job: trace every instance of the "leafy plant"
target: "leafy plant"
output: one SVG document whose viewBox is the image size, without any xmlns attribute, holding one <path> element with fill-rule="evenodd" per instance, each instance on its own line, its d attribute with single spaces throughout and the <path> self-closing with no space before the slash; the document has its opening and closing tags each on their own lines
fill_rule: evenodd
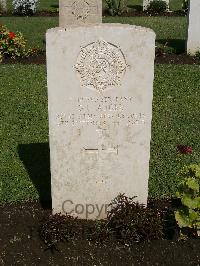
<svg viewBox="0 0 200 266">
<path fill-rule="evenodd" d="M 160 46 L 156 47 L 156 57 L 163 56 L 167 54 L 174 54 L 176 53 L 176 49 L 167 45 L 169 44 L 167 42 L 163 45 L 158 45 Z"/>
<path fill-rule="evenodd" d="M 127 7 L 128 3 L 127 2 L 129 1 L 125 0 L 105 0 L 108 7 L 108 11 L 111 16 L 120 15 L 124 12 Z"/>
<path fill-rule="evenodd" d="M 26 43 L 26 42 L 22 34 L 22 33 L 19 32 L 15 33 L 8 30 L 5 26 L 1 25 L 0 26 L 0 61 L 2 61 L 3 57 L 7 57 L 8 56 L 12 58 L 19 57 L 25 55 L 26 51 L 25 49 Z"/>
<path fill-rule="evenodd" d="M 26 41 L 22 34 L 22 33 L 19 32 L 15 33 L 11 31 L 8 30 L 6 26 L 0 24 L 0 63 L 4 58 L 8 58 L 9 57 L 15 59 L 15 58 L 26 57 L 33 55 L 35 55 L 41 53 L 41 50 L 37 48 L 27 49 L 26 48 Z"/>
<path fill-rule="evenodd" d="M 151 14 L 154 14 L 166 12 L 166 11 L 168 7 L 168 6 L 166 2 L 167 1 L 158 0 L 154 0 L 152 1 L 151 1 L 147 7 L 147 12 Z"/>
<path fill-rule="evenodd" d="M 179 186 L 178 192 L 176 193 L 177 197 L 181 199 L 182 207 L 175 212 L 175 217 L 178 224 L 180 228 L 188 228 L 193 230 L 195 235 L 196 233 L 199 237 L 200 235 L 200 166 L 195 164 L 191 164 L 193 165 L 186 166 L 181 172 L 181 174 L 184 178 L 181 182 Z"/>
<path fill-rule="evenodd" d="M 182 0 L 182 8 L 186 13 L 188 11 L 189 1 L 187 0 Z"/>
<path fill-rule="evenodd" d="M 37 3 L 38 5 L 38 0 L 13 0 L 12 3 L 14 11 L 15 14 L 22 15 L 34 15 L 32 14 L 36 13 Z"/>
<path fill-rule="evenodd" d="M 107 219 L 108 221 L 106 226 L 108 231 L 112 234 L 114 238 L 123 242 L 130 243 L 135 242 L 139 242 L 149 240 L 159 239 L 162 238 L 163 232 L 162 223 L 159 211 L 154 210 L 146 208 L 143 204 L 140 204 L 135 201 L 135 197 L 130 198 L 121 193 L 111 204 L 111 210 L 109 211 Z"/>
<path fill-rule="evenodd" d="M 200 51 L 197 51 L 195 55 L 196 59 L 200 60 Z"/>
</svg>

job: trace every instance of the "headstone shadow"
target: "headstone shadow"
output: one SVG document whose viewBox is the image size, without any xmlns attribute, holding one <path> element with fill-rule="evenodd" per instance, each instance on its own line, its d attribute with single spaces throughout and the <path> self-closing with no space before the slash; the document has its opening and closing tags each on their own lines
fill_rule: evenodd
<svg viewBox="0 0 200 266">
<path fill-rule="evenodd" d="M 186 48 L 185 41 L 186 40 L 180 39 L 160 39 L 155 41 L 160 44 L 165 45 L 168 47 L 170 47 L 174 49 L 175 49 L 176 53 L 179 54 L 184 53 L 185 51 L 185 46 Z"/>
<path fill-rule="evenodd" d="M 59 8 L 59 5 L 57 4 L 52 4 L 51 7 L 55 8 Z"/>
<path fill-rule="evenodd" d="M 32 143 L 30 144 L 19 144 L 18 147 L 18 153 L 20 158 L 28 172 L 29 176 L 38 192 L 41 205 L 44 209 L 51 208 L 51 183 L 50 166 L 50 162 L 49 143 Z"/>
<path fill-rule="evenodd" d="M 143 9 L 142 5 L 135 5 L 131 4 L 127 6 L 129 7 L 127 8 L 130 8 L 137 11 L 142 11 Z"/>
</svg>

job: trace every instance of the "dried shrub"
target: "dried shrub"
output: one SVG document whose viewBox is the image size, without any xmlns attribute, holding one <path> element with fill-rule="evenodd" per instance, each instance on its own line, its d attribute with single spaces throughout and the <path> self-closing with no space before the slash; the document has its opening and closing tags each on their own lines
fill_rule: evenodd
<svg viewBox="0 0 200 266">
<path fill-rule="evenodd" d="M 121 194 L 110 204 L 111 209 L 108 213 L 107 219 L 94 221 L 80 220 L 67 215 L 66 216 L 58 214 L 52 215 L 45 221 L 41 225 L 39 231 L 41 238 L 47 246 L 47 248 L 54 249 L 58 249 L 58 244 L 61 242 L 77 240 L 85 240 L 92 241 L 97 244 L 108 242 L 108 241 L 117 242 L 121 244 L 132 244 L 137 242 L 161 239 L 163 235 L 163 222 L 161 218 L 161 213 L 157 210 L 150 209 L 135 201 L 135 197 L 129 198 Z"/>
<path fill-rule="evenodd" d="M 57 246 L 58 243 L 67 241 L 71 240 L 75 237 L 77 233 L 77 229 L 76 225 L 75 220 L 72 216 L 67 216 L 59 214 L 55 214 L 57 215 L 50 215 L 40 226 L 39 231 L 39 235 L 46 245 L 48 249 L 58 249 Z"/>
<path fill-rule="evenodd" d="M 125 194 L 120 194 L 111 204 L 112 209 L 108 214 L 108 221 L 107 226 L 114 237 L 119 240 L 123 242 L 129 243 L 160 239 L 161 239 L 163 234 L 163 230 L 161 218 L 159 211 L 147 208 L 142 204 L 135 202 L 135 197 L 130 198 L 124 195 Z"/>
</svg>

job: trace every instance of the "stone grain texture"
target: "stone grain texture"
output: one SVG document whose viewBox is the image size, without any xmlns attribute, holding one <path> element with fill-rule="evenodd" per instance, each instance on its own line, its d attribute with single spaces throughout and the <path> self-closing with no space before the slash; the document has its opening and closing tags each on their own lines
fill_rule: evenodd
<svg viewBox="0 0 200 266">
<path fill-rule="evenodd" d="M 80 218 L 95 219 L 105 218 L 107 206 L 119 193 L 124 193 L 128 196 L 136 196 L 139 202 L 147 204 L 149 168 L 152 108 L 155 46 L 155 35 L 152 30 L 140 27 L 121 24 L 100 24 L 91 26 L 74 26 L 66 28 L 55 28 L 47 31 L 47 64 L 48 86 L 49 122 L 52 187 L 53 213 L 66 212 L 76 215 Z"/>
<path fill-rule="evenodd" d="M 1 12 L 6 13 L 7 11 L 7 4 L 6 0 L 0 0 L 0 12 L 3 11 Z"/>
<path fill-rule="evenodd" d="M 59 26 L 62 27 L 66 27 L 69 25 L 84 25 L 88 24 L 101 23 L 102 21 L 102 1 L 100 0 L 59 0 Z"/>
<path fill-rule="evenodd" d="M 200 1 L 198 0 L 191 0 L 189 4 L 188 27 L 187 49 L 187 53 L 193 55 L 194 55 L 198 52 L 200 52 Z"/>
</svg>

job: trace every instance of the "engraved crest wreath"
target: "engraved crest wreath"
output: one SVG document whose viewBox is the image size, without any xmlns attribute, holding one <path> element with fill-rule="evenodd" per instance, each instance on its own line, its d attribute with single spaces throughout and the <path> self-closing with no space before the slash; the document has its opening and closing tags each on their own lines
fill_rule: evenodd
<svg viewBox="0 0 200 266">
<path fill-rule="evenodd" d="M 75 1 L 72 5 L 72 14 L 78 19 L 76 20 L 82 19 L 86 19 L 88 17 L 90 10 L 90 6 L 88 2 L 83 0 L 81 1 Z"/>
<path fill-rule="evenodd" d="M 120 48 L 114 45 L 103 40 L 98 40 L 89 44 L 84 47 L 82 47 L 78 56 L 77 61 L 75 68 L 79 75 L 81 84 L 83 86 L 94 89 L 101 93 L 107 89 L 113 86 L 117 86 L 121 85 L 121 81 L 125 73 L 127 65 L 126 62 L 125 57 Z"/>
</svg>

